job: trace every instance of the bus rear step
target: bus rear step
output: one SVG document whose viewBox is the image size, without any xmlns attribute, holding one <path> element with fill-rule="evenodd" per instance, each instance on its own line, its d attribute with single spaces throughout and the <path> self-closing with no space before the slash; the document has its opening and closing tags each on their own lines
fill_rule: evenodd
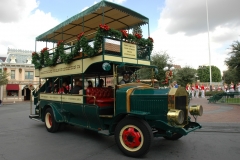
<svg viewBox="0 0 240 160">
<path fill-rule="evenodd" d="M 37 121 L 42 122 L 39 116 L 40 115 L 29 115 L 29 118 L 34 120 Z"/>
</svg>

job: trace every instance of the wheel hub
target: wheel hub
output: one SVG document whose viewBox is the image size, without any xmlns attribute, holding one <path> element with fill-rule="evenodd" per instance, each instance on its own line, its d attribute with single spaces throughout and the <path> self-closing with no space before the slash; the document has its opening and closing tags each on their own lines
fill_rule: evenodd
<svg viewBox="0 0 240 160">
<path fill-rule="evenodd" d="M 135 148 L 139 146 L 141 143 L 141 136 L 139 132 L 135 129 L 132 127 L 130 127 L 128 128 L 123 131 L 123 136 L 122 134 L 123 141 L 125 144 L 127 146 L 131 148 Z"/>
</svg>

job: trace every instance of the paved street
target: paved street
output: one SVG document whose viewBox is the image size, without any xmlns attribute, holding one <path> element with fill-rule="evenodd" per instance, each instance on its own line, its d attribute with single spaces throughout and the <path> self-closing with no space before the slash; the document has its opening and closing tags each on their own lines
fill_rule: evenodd
<svg viewBox="0 0 240 160">
<path fill-rule="evenodd" d="M 107 159 L 119 159 L 117 160 L 135 159 L 124 156 L 116 146 L 113 136 L 109 137 L 103 136 L 87 130 L 71 126 L 67 126 L 62 131 L 55 133 L 51 133 L 47 132 L 43 123 L 38 122 L 28 119 L 30 103 L 19 103 L 15 104 L 6 104 L 0 107 L 0 160 L 28 160 L 32 159 L 37 160 L 50 159 L 57 160 L 84 160 Z M 199 118 L 198 121 L 202 124 L 203 128 L 201 130 L 191 133 L 176 141 L 169 141 L 162 138 L 155 138 L 148 154 L 141 159 L 155 159 L 162 160 L 189 159 L 200 160 L 204 159 L 219 160 L 236 160 L 240 159 L 240 129 L 239 112 L 240 106 L 234 105 L 229 106 L 217 104 L 207 104 L 206 99 L 194 99 L 190 102 L 193 104 L 202 104 L 204 109 L 204 116 Z M 230 114 L 233 116 L 226 116 Z"/>
<path fill-rule="evenodd" d="M 240 105 L 222 104 L 217 103 L 217 104 L 212 103 L 208 104 L 208 102 L 207 98 L 194 98 L 190 101 L 190 105 L 193 104 L 201 104 L 203 107 L 203 116 L 197 118 L 199 119 L 196 119 L 200 122 L 217 123 L 239 123 L 240 125 Z"/>
</svg>

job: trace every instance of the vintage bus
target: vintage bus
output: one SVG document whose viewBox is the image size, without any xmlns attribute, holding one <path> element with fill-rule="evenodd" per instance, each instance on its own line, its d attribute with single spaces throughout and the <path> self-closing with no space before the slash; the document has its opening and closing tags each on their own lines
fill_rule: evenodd
<svg viewBox="0 0 240 160">
<path fill-rule="evenodd" d="M 161 89 L 157 89 L 147 84 L 139 82 L 134 74 L 136 71 L 147 68 L 151 73 L 151 79 L 156 73 L 156 67 L 151 65 L 150 60 L 151 52 L 153 48 L 153 40 L 150 36 L 150 32 L 148 38 L 143 38 L 140 33 L 130 34 L 131 29 L 137 26 L 147 25 L 149 28 L 149 19 L 146 17 L 128 8 L 103 0 L 82 12 L 68 19 L 55 27 L 36 37 L 36 49 L 39 43 L 45 42 L 44 48 L 39 52 L 32 53 L 32 61 L 36 69 L 36 76 L 40 78 L 41 83 L 38 88 L 33 91 L 35 108 L 33 113 L 29 115 L 31 119 L 44 122 L 48 132 L 57 132 L 61 124 L 69 124 L 85 128 L 106 135 L 114 135 L 118 147 L 126 156 L 137 157 L 142 156 L 147 153 L 152 143 L 153 137 L 163 137 L 169 140 L 176 140 L 201 127 L 196 121 L 191 121 L 191 115 L 195 116 L 201 116 L 203 111 L 201 105 L 188 106 L 188 94 L 184 88 Z M 119 77 L 126 71 L 130 73 L 130 82 L 125 84 L 119 84 Z M 92 85 L 86 85 L 90 80 Z"/>
</svg>

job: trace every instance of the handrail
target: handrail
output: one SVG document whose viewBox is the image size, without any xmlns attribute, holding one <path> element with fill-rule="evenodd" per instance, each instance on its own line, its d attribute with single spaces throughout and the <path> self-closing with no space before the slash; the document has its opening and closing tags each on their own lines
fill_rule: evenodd
<svg viewBox="0 0 240 160">
<path fill-rule="evenodd" d="M 84 98 L 84 96 L 87 97 L 93 97 L 94 99 L 94 106 L 96 101 L 96 96 L 86 95 L 82 95 Z"/>
</svg>

